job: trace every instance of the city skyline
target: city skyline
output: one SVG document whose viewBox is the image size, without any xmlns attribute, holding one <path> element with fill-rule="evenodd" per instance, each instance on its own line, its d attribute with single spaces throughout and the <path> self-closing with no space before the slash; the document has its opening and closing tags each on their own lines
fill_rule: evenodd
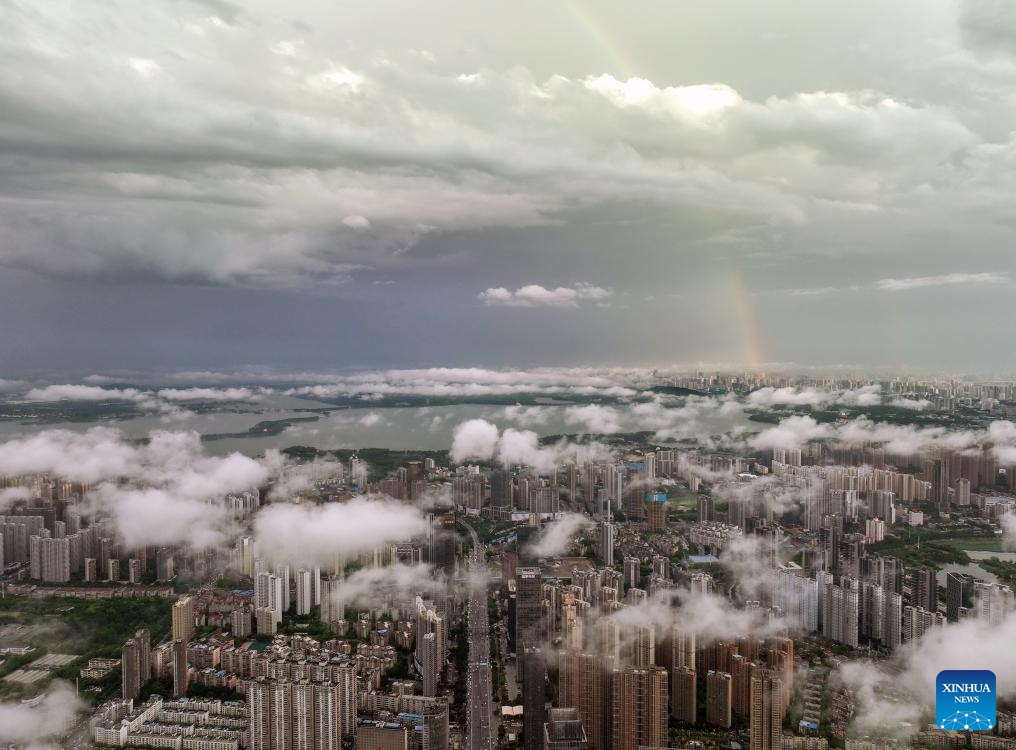
<svg viewBox="0 0 1016 750">
<path fill-rule="evenodd" d="M 474 0 L 335 2 L 331 0 L 0 0 L 0 616 L 0 747 L 12 750 L 720 750 L 1016 750 L 1016 351 L 1009 344 L 1016 305 L 1016 5 L 1012 0 L 766 0 Z"/>
</svg>

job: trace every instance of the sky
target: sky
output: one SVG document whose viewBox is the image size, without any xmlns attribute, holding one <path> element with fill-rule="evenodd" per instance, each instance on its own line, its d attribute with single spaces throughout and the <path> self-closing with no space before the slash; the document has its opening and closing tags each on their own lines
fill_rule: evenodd
<svg viewBox="0 0 1016 750">
<path fill-rule="evenodd" d="M 2 373 L 242 367 L 317 368 L 715 363 L 757 368 L 773 363 L 973 372 L 1016 370 L 1016 351 L 1009 344 L 1014 306 L 1016 183 L 1016 6 L 1005 0 L 910 0 L 833 3 L 636 0 L 370 2 L 182 0 L 142 3 L 125 0 L 0 0 L 0 369 Z"/>
</svg>

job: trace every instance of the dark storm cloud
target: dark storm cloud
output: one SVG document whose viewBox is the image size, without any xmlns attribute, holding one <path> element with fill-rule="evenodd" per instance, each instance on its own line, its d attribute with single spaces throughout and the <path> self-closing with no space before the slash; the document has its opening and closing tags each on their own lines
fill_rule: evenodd
<svg viewBox="0 0 1016 750">
<path fill-rule="evenodd" d="M 742 302 L 753 291 L 849 289 L 879 280 L 1010 274 L 1016 142 L 1000 124 L 1016 114 L 1004 93 L 1016 83 L 1016 63 L 1001 56 L 1014 14 L 1003 2 L 859 3 L 818 12 L 779 0 L 765 10 L 722 1 L 704 6 L 649 1 L 637 14 L 598 0 L 570 9 L 538 5 L 412 8 L 388 0 L 352 9 L 307 0 L 280 10 L 272 3 L 183 0 L 158 4 L 10 0 L 0 5 L 0 245 L 0 274 L 31 301 L 56 277 L 73 281 L 28 327 L 3 334 L 35 362 L 62 308 L 72 309 L 83 329 L 123 329 L 138 283 L 150 284 L 153 330 L 175 333 L 159 343 L 158 356 L 180 358 L 178 341 L 191 334 L 188 365 L 215 354 L 235 363 L 237 341 L 252 361 L 287 360 L 317 331 L 335 346 L 323 359 L 429 356 L 458 361 L 508 356 L 484 342 L 526 342 L 527 356 L 571 358 L 589 349 L 588 319 L 551 300 L 585 288 L 610 291 L 609 308 L 582 305 L 595 318 L 598 344 L 613 357 L 748 360 L 751 346 L 782 358 L 795 346 L 822 352 L 827 334 L 843 335 L 867 310 L 832 311 L 821 329 L 800 315 L 792 338 L 770 335 L 783 310 L 772 295 L 756 295 L 752 311 Z M 936 314 L 934 283 L 910 291 L 908 317 Z M 661 348 L 667 317 L 688 322 L 674 346 Z M 540 316 L 556 320 L 543 342 L 525 341 Z M 83 336 L 81 351 L 118 349 Z M 232 331 L 193 330 L 192 317 Z M 261 309 L 284 309 L 287 326 Z M 908 322 L 896 335 L 921 334 Z M 272 338 L 288 326 L 299 336 Z M 800 25 L 777 22 L 791 12 Z M 960 245 L 975 261 L 956 258 Z"/>
</svg>

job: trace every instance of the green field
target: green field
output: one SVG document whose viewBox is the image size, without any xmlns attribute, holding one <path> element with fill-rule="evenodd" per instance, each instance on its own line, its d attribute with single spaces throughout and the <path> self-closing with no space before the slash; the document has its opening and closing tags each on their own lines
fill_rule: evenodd
<svg viewBox="0 0 1016 750">
<path fill-rule="evenodd" d="M 698 516 L 698 500 L 696 496 L 692 495 L 678 495 L 668 497 L 667 515 L 672 519 L 689 520 L 697 520 Z"/>
<path fill-rule="evenodd" d="M 940 542 L 941 544 L 968 551 L 1000 552 L 1004 551 L 1001 539 L 987 539 L 979 537 L 973 538 L 959 538 Z"/>
<path fill-rule="evenodd" d="M 87 660 L 94 657 L 119 658 L 122 645 L 138 629 L 147 627 L 151 632 L 152 644 L 169 635 L 172 600 L 155 598 L 90 600 L 71 598 L 34 599 L 14 596 L 0 600 L 0 633 L 3 646 L 30 646 L 36 648 L 29 656 L 9 658 L 0 665 L 0 698 L 23 698 L 38 694 L 54 679 L 74 680 Z M 75 654 L 81 656 L 73 662 L 52 671 L 43 679 L 28 685 L 3 679 L 6 675 L 48 653 Z M 93 685 L 102 688 L 101 697 L 111 697 L 119 688 L 120 675 L 118 667 L 100 682 L 81 681 L 82 692 Z M 7 626 L 20 626 L 17 630 Z"/>
</svg>

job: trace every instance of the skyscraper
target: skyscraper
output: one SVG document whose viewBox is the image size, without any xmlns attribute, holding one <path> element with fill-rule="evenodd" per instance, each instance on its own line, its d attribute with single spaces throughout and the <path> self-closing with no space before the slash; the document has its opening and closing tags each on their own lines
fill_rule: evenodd
<svg viewBox="0 0 1016 750">
<path fill-rule="evenodd" d="M 255 610 L 271 610 L 277 624 L 282 622 L 282 614 L 288 607 L 288 603 L 285 599 L 285 591 L 281 577 L 266 571 L 258 572 L 255 581 Z"/>
<path fill-rule="evenodd" d="M 645 514 L 647 522 L 647 528 L 649 532 L 656 532 L 665 531 L 667 527 L 667 496 L 665 492 L 650 492 L 645 494 L 644 502 L 645 504 Z"/>
<path fill-rule="evenodd" d="M 730 728 L 732 720 L 732 679 L 730 673 L 715 671 L 709 671 L 706 677 L 706 720 L 709 724 L 723 728 Z"/>
<path fill-rule="evenodd" d="M 558 704 L 563 707 L 571 707 L 576 709 L 583 723 L 591 750 L 609 750 L 611 746 L 611 724 L 612 718 L 610 680 L 616 661 L 599 653 L 582 653 L 567 651 L 561 655 L 559 665 Z"/>
<path fill-rule="evenodd" d="M 697 720 L 697 695 L 696 672 L 686 667 L 676 667 L 673 671 L 671 681 L 672 704 L 671 715 L 675 720 L 691 724 L 695 724 Z"/>
<path fill-rule="evenodd" d="M 346 695 L 344 684 L 324 681 L 257 678 L 247 684 L 247 701 L 249 716 L 249 750 L 341 750 L 343 737 L 352 737 L 355 733 L 355 690 L 351 697 Z M 352 700 L 354 714 L 348 717 L 348 700 Z"/>
<path fill-rule="evenodd" d="M 541 649 L 535 646 L 525 646 L 519 660 L 519 668 L 521 672 L 523 711 L 523 750 L 542 750 L 544 742 L 545 685 L 547 674 L 545 657 Z"/>
<path fill-rule="evenodd" d="M 644 668 L 632 667 L 612 670 L 611 681 L 612 740 L 611 750 L 637 750 L 641 746 L 663 747 L 667 742 L 668 710 L 668 676 L 665 669 L 653 666 Z"/>
<path fill-rule="evenodd" d="M 230 616 L 230 631 L 234 638 L 243 639 L 249 636 L 252 630 L 252 619 L 251 610 L 246 608 L 237 609 L 232 612 Z"/>
<path fill-rule="evenodd" d="M 961 609 L 972 607 L 973 584 L 974 582 L 972 577 L 961 573 L 949 572 L 946 579 L 946 618 L 948 622 L 959 622 Z"/>
<path fill-rule="evenodd" d="M 860 597 L 858 591 L 835 585 L 831 583 L 826 583 L 824 593 L 822 631 L 827 638 L 850 646 L 857 647 L 859 643 L 859 629 Z"/>
<path fill-rule="evenodd" d="M 542 576 L 538 567 L 519 567 L 516 572 L 516 646 L 517 653 L 521 654 L 526 646 L 539 646 L 543 638 L 544 614 L 542 591 Z"/>
<path fill-rule="evenodd" d="M 937 611 L 937 590 L 936 573 L 932 568 L 920 567 L 911 570 L 909 575 L 912 594 L 911 598 L 912 606 L 921 608 L 932 613 Z"/>
<path fill-rule="evenodd" d="M 422 683 L 422 691 L 424 696 L 433 697 L 437 695 L 437 688 L 439 680 L 441 667 L 438 661 L 438 648 L 434 631 L 422 635 L 417 651 Z"/>
<path fill-rule="evenodd" d="M 121 652 L 121 687 L 123 700 L 135 699 L 139 696 L 141 685 L 140 648 L 135 639 L 129 639 L 123 646 Z"/>
<path fill-rule="evenodd" d="M 783 713 L 782 706 L 782 681 L 769 670 L 756 668 L 751 680 L 751 710 L 749 728 L 749 750 L 780 750 L 781 746 Z"/>
<path fill-rule="evenodd" d="M 643 667 L 650 666 L 655 663 L 655 630 L 653 624 L 637 624 L 632 627 L 629 635 L 630 639 L 630 658 L 629 662 L 632 666 Z"/>
<path fill-rule="evenodd" d="M 1000 625 L 1014 608 L 1014 597 L 1013 592 L 1008 586 L 998 583 L 991 583 L 978 581 L 973 584 L 973 598 L 977 616 L 992 626 Z"/>
<path fill-rule="evenodd" d="M 310 614 L 313 603 L 314 592 L 312 571 L 307 569 L 298 569 L 295 574 L 296 580 L 296 615 L 306 615 Z"/>
<path fill-rule="evenodd" d="M 598 555 L 602 563 L 607 566 L 613 565 L 614 559 L 614 550 L 615 528 L 612 522 L 605 520 L 600 523 L 600 529 Z"/>
<path fill-rule="evenodd" d="M 186 695 L 189 683 L 189 670 L 188 663 L 187 642 L 183 640 L 175 640 L 173 644 L 172 654 L 173 664 L 173 692 L 174 696 L 182 696 Z"/>
<path fill-rule="evenodd" d="M 172 636 L 174 640 L 178 640 L 186 643 L 193 637 L 194 627 L 194 616 L 193 599 L 189 596 L 183 596 L 174 603 L 172 610 Z"/>
</svg>

